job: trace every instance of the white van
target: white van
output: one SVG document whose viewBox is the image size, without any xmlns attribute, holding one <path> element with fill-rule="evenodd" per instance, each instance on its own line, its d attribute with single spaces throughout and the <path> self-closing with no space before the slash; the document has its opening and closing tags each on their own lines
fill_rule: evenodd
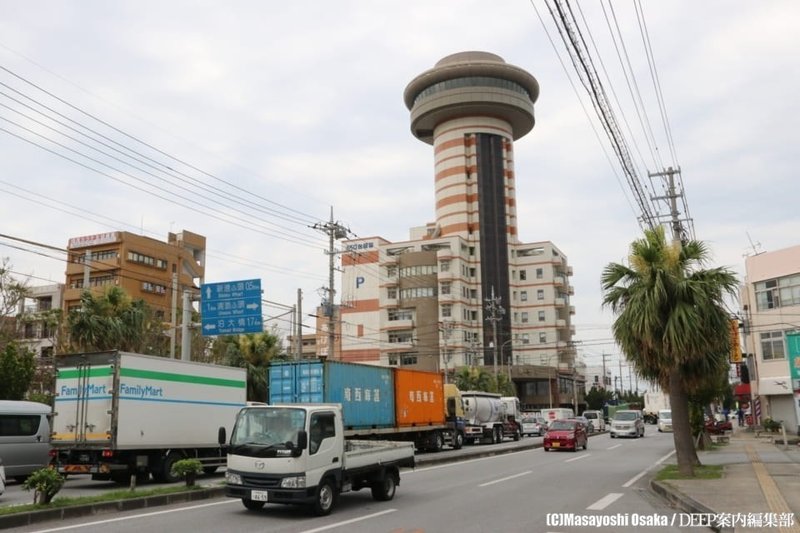
<svg viewBox="0 0 800 533">
<path fill-rule="evenodd" d="M 657 426 L 659 432 L 670 432 L 674 429 L 672 429 L 671 409 L 658 410 L 658 417 Z"/>
<path fill-rule="evenodd" d="M 582 414 L 585 418 L 589 420 L 593 424 L 595 431 L 601 432 L 605 431 L 605 420 L 602 411 L 596 410 L 585 410 Z"/>
<path fill-rule="evenodd" d="M 49 464 L 50 435 L 50 425 L 49 418 L 52 412 L 50 405 L 26 401 L 13 401 L 1 400 L 0 405 L 0 455 L 2 459 L 7 479 L 13 478 L 21 482 L 25 480 L 29 474 Z"/>
</svg>

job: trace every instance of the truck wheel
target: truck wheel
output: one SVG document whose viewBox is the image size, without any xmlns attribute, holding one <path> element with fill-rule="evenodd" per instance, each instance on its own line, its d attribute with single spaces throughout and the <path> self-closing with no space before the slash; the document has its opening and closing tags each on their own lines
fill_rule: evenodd
<svg viewBox="0 0 800 533">
<path fill-rule="evenodd" d="M 377 501 L 388 501 L 392 500 L 395 494 L 397 485 L 397 481 L 393 472 L 387 472 L 381 480 L 376 482 L 372 485 L 371 490 L 373 499 Z"/>
<path fill-rule="evenodd" d="M 183 458 L 181 454 L 174 452 L 170 452 L 163 461 L 162 467 L 158 477 L 158 482 L 169 483 L 174 483 L 180 481 L 181 477 L 172 473 L 172 468 L 175 463 Z"/>
<path fill-rule="evenodd" d="M 435 452 L 439 452 L 443 449 L 444 443 L 444 438 L 440 431 L 435 431 L 432 437 L 432 446 L 429 451 Z"/>
<path fill-rule="evenodd" d="M 520 440 L 522 436 L 521 431 L 518 426 L 517 428 L 516 426 L 515 432 L 513 438 L 514 441 L 518 441 Z"/>
<path fill-rule="evenodd" d="M 250 499 L 242 498 L 242 502 L 245 508 L 252 511 L 256 511 L 262 509 L 266 503 L 262 501 L 257 501 Z"/>
<path fill-rule="evenodd" d="M 493 442 L 496 443 L 501 443 L 503 440 L 503 431 L 502 427 L 495 427 L 494 430 L 494 437 Z"/>
<path fill-rule="evenodd" d="M 312 512 L 317 516 L 324 516 L 330 514 L 336 503 L 337 497 L 337 492 L 335 487 L 329 478 L 325 478 L 320 483 L 317 489 L 316 497 L 314 502 L 312 505 Z"/>
<path fill-rule="evenodd" d="M 453 439 L 453 449 L 458 450 L 462 448 L 464 443 L 464 438 L 463 434 L 459 431 L 456 431 L 454 436 Z"/>
</svg>

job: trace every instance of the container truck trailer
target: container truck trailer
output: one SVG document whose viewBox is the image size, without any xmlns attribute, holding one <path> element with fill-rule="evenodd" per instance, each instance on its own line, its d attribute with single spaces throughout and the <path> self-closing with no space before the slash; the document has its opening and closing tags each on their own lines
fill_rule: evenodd
<svg viewBox="0 0 800 533">
<path fill-rule="evenodd" d="M 92 474 L 92 479 L 125 482 L 133 475 L 144 481 L 151 473 L 155 481 L 178 481 L 170 470 L 176 461 L 186 458 L 198 458 L 206 472 L 211 473 L 225 464 L 226 456 L 215 437 L 218 427 L 232 428 L 237 413 L 246 403 L 246 373 L 245 369 L 190 362 L 118 351 L 110 352 L 75 354 L 57 357 L 51 446 L 52 464 L 62 474 Z"/>
<path fill-rule="evenodd" d="M 460 399 L 451 387 L 447 399 L 441 375 L 437 373 L 390 367 L 332 361 L 298 361 L 271 364 L 269 368 L 269 404 L 307 404 L 324 403 L 341 405 L 344 436 L 348 438 L 379 439 L 413 442 L 418 450 L 440 451 L 446 443 L 457 450 L 464 443 L 463 420 L 459 415 Z"/>
<path fill-rule="evenodd" d="M 336 505 L 340 493 L 370 488 L 374 500 L 387 501 L 393 498 L 400 481 L 400 467 L 414 467 L 414 444 L 407 442 L 345 439 L 342 405 L 337 404 L 296 404 L 292 405 L 267 405 L 247 407 L 239 412 L 230 441 L 226 474 L 226 496 L 239 498 L 247 510 L 259 510 L 267 503 L 305 505 L 316 515 L 328 515 Z M 225 428 L 219 428 L 219 446 L 225 444 Z"/>
</svg>

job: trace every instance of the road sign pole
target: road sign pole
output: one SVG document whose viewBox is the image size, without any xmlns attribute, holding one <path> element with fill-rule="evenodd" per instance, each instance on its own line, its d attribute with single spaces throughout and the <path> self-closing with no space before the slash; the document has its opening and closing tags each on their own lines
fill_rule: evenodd
<svg viewBox="0 0 800 533">
<path fill-rule="evenodd" d="M 183 290 L 183 297 L 182 334 L 181 351 L 181 360 L 188 361 L 192 360 L 190 351 L 191 347 L 190 329 L 191 317 L 191 311 L 190 292 L 187 290 Z"/>
</svg>

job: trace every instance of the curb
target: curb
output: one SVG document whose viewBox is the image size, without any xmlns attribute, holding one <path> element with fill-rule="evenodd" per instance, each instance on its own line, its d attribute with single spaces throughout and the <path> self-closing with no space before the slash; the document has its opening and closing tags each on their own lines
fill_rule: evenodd
<svg viewBox="0 0 800 533">
<path fill-rule="evenodd" d="M 225 495 L 225 486 L 219 487 L 207 487 L 189 491 L 104 502 L 18 513 L 0 516 L 0 529 L 26 526 L 47 521 L 68 519 L 72 518 L 141 509 L 177 503 L 197 501 Z"/>
<path fill-rule="evenodd" d="M 693 514 L 704 514 L 711 515 L 716 514 L 715 511 L 687 495 L 672 487 L 667 483 L 651 479 L 650 484 L 651 490 L 664 499 L 673 507 L 675 507 L 682 511 Z M 709 529 L 718 533 L 733 533 L 735 529 L 727 527 L 721 528 L 713 526 L 708 526 Z"/>
</svg>

